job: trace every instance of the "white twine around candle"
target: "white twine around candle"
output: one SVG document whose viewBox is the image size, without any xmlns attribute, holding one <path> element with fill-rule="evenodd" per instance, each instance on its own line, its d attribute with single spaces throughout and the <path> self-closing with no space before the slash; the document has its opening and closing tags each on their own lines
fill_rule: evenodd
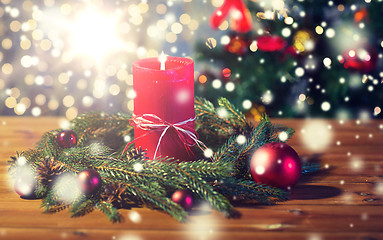
<svg viewBox="0 0 383 240">
<path fill-rule="evenodd" d="M 203 142 L 198 139 L 197 135 L 194 130 L 187 126 L 197 119 L 194 117 L 188 119 L 174 124 L 169 123 L 163 120 L 155 114 L 144 114 L 140 116 L 133 116 L 131 120 L 131 124 L 140 128 L 141 129 L 149 132 L 144 135 L 140 136 L 139 138 L 143 137 L 151 133 L 151 131 L 162 131 L 154 154 L 153 159 L 155 159 L 161 143 L 162 139 L 166 133 L 170 128 L 174 128 L 178 136 L 185 147 L 188 150 L 189 147 L 196 145 L 203 151 L 208 148 Z M 123 152 L 125 152 L 130 144 L 132 144 L 136 139 L 128 143 Z M 192 144 L 188 142 L 191 140 Z"/>
</svg>

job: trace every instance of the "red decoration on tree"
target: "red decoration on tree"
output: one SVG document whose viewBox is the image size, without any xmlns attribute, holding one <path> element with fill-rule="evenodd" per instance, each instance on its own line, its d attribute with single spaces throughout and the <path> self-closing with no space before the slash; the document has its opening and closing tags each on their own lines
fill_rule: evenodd
<svg viewBox="0 0 383 240">
<path fill-rule="evenodd" d="M 288 145 L 284 143 L 275 142 L 266 144 L 258 149 L 253 155 L 251 160 L 250 167 L 251 173 L 254 180 L 259 183 L 265 184 L 276 187 L 283 188 L 293 187 L 298 181 L 301 173 L 301 162 L 299 157 L 295 150 Z"/>
<path fill-rule="evenodd" d="M 269 52 L 277 51 L 281 50 L 286 46 L 286 42 L 285 39 L 279 36 L 273 35 L 266 35 L 259 37 L 257 40 L 257 46 L 259 50 Z"/>
<path fill-rule="evenodd" d="M 356 12 L 355 11 L 354 18 L 355 23 L 358 23 L 368 18 L 368 12 L 366 8 L 361 8 L 361 9 Z"/>
<path fill-rule="evenodd" d="M 367 73 L 372 71 L 375 67 L 377 62 L 378 56 L 377 52 L 373 49 L 370 47 L 366 47 L 368 48 L 363 48 L 353 49 L 345 51 L 342 55 L 342 59 L 340 59 L 340 61 L 346 69 L 358 71 L 363 73 Z"/>
<path fill-rule="evenodd" d="M 69 148 L 75 146 L 77 142 L 77 136 L 75 132 L 71 130 L 64 130 L 60 132 L 59 132 L 57 136 L 56 140 L 59 146 L 63 148 Z"/>
<path fill-rule="evenodd" d="M 226 50 L 231 53 L 239 55 L 243 55 L 244 54 L 248 51 L 249 47 L 249 45 L 248 41 L 247 41 L 240 36 L 231 36 L 230 38 L 230 42 L 226 45 L 225 46 L 225 50 Z"/>
<path fill-rule="evenodd" d="M 225 0 L 221 7 L 217 8 L 212 15 L 210 19 L 210 24 L 212 28 L 217 29 L 220 25 L 227 17 L 229 13 L 233 21 L 231 23 L 231 28 L 235 31 L 244 33 L 249 32 L 252 28 L 252 20 L 251 15 L 248 9 L 242 0 Z"/>
<path fill-rule="evenodd" d="M 193 198 L 189 191 L 185 190 L 178 190 L 173 193 L 171 198 L 173 202 L 177 203 L 178 204 L 187 211 L 191 209 L 193 205 Z"/>
<path fill-rule="evenodd" d="M 101 178 L 98 172 L 92 169 L 85 169 L 78 174 L 77 179 L 79 187 L 82 192 L 86 194 L 90 194 L 95 192 L 100 189 L 102 181 L 101 182 Z"/>
</svg>

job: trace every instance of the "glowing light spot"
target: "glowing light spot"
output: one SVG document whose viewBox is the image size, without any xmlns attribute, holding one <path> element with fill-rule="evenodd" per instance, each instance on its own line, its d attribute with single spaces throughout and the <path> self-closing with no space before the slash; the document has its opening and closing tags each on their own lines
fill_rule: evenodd
<svg viewBox="0 0 383 240">
<path fill-rule="evenodd" d="M 228 118 L 229 115 L 226 109 L 221 107 L 217 109 L 217 115 L 222 118 Z"/>
<path fill-rule="evenodd" d="M 230 37 L 226 35 L 225 35 L 221 37 L 220 42 L 222 45 L 226 45 L 230 43 Z"/>
<path fill-rule="evenodd" d="M 330 67 L 332 62 L 330 58 L 326 57 L 325 59 L 324 57 L 323 63 L 326 67 Z"/>
<path fill-rule="evenodd" d="M 284 131 L 283 131 L 281 132 L 280 132 L 278 136 L 279 140 L 283 141 L 283 142 L 288 140 L 288 133 Z"/>
<path fill-rule="evenodd" d="M 358 157 L 353 157 L 350 162 L 350 167 L 355 171 L 359 171 L 363 169 L 363 167 L 364 163 L 362 159 Z"/>
<path fill-rule="evenodd" d="M 374 114 L 375 116 L 380 114 L 381 112 L 381 108 L 377 106 L 374 108 Z"/>
<path fill-rule="evenodd" d="M 64 174 L 59 175 L 54 183 L 53 188 L 53 189 L 57 195 L 57 196 L 61 201 L 69 203 L 69 202 L 73 202 L 75 200 L 79 197 L 80 197 L 81 192 L 79 187 L 77 183 L 77 177 L 73 174 L 68 173 L 64 173 Z"/>
<path fill-rule="evenodd" d="M 180 34 L 182 32 L 183 28 L 183 26 L 179 23 L 173 23 L 171 26 L 171 31 L 176 34 Z"/>
<path fill-rule="evenodd" d="M 252 106 L 252 102 L 250 100 L 246 99 L 242 102 L 242 107 L 247 110 L 251 108 Z"/>
<path fill-rule="evenodd" d="M 294 21 L 295 20 L 291 17 L 287 17 L 287 19 L 286 17 L 284 21 L 287 25 L 291 25 Z"/>
<path fill-rule="evenodd" d="M 303 94 L 300 94 L 298 98 L 300 100 L 298 101 L 304 102 L 306 99 L 306 95 L 302 93 Z"/>
<path fill-rule="evenodd" d="M 17 115 L 23 115 L 25 113 L 26 109 L 26 108 L 25 104 L 19 103 L 15 106 L 14 111 Z"/>
<path fill-rule="evenodd" d="M 37 107 L 33 107 L 31 111 L 32 116 L 36 117 L 40 116 L 42 112 L 41 109 L 42 108 Z"/>
<path fill-rule="evenodd" d="M 336 33 L 334 29 L 330 28 L 329 27 L 326 31 L 326 33 L 325 33 L 328 38 L 333 38 L 334 37 Z"/>
<path fill-rule="evenodd" d="M 217 44 L 217 42 L 215 38 L 208 38 L 206 42 L 205 41 L 206 46 L 210 48 L 211 49 L 215 48 Z"/>
<path fill-rule="evenodd" d="M 133 166 L 133 168 L 135 172 L 139 172 L 143 171 L 143 167 L 141 163 L 135 163 Z"/>
<path fill-rule="evenodd" d="M 270 104 L 273 100 L 273 95 L 270 90 L 267 90 L 262 96 L 261 98 L 263 103 L 267 104 L 266 105 Z"/>
<path fill-rule="evenodd" d="M 12 74 L 13 70 L 13 68 L 12 64 L 8 63 L 4 63 L 2 67 L 2 72 L 7 75 L 8 75 Z"/>
<path fill-rule="evenodd" d="M 265 167 L 263 166 L 256 166 L 255 170 L 258 175 L 263 175 L 265 172 Z"/>
<path fill-rule="evenodd" d="M 127 135 L 125 136 L 124 137 L 124 142 L 130 142 L 132 140 L 131 136 Z"/>
<path fill-rule="evenodd" d="M 324 121 L 316 120 L 310 120 L 305 123 L 302 129 L 301 139 L 300 139 L 304 146 L 311 150 L 316 151 L 323 151 L 327 149 L 331 142 L 333 137 L 333 132 L 328 128 L 328 124 Z"/>
<path fill-rule="evenodd" d="M 289 37 L 291 34 L 291 30 L 288 28 L 283 28 L 281 33 L 283 37 Z"/>
<path fill-rule="evenodd" d="M 301 67 L 297 67 L 295 70 L 295 72 L 296 76 L 301 77 L 303 76 L 305 72 L 303 68 Z"/>
<path fill-rule="evenodd" d="M 198 79 L 198 81 L 202 84 L 203 84 L 207 82 L 207 77 L 204 75 L 200 75 Z"/>
<path fill-rule="evenodd" d="M 130 212 L 129 210 L 128 216 L 131 221 L 136 224 L 140 223 L 142 221 L 142 217 L 141 216 L 137 211 L 131 210 Z"/>
<path fill-rule="evenodd" d="M 221 88 L 222 84 L 222 81 L 218 79 L 216 79 L 212 81 L 212 84 L 213 88 L 217 89 Z"/>
<path fill-rule="evenodd" d="M 324 111 L 329 111 L 331 107 L 330 103 L 325 101 L 325 103 L 324 101 L 321 105 L 321 109 Z"/>
<path fill-rule="evenodd" d="M 72 107 L 68 108 L 65 114 L 67 119 L 70 120 L 71 120 L 77 117 L 78 113 L 78 109 L 75 107 Z"/>
<path fill-rule="evenodd" d="M 93 105 L 93 98 L 89 96 L 84 96 L 82 99 L 82 103 L 84 107 L 89 107 Z"/>
<path fill-rule="evenodd" d="M 66 107 L 70 107 L 74 105 L 75 101 L 74 97 L 69 95 L 68 95 L 64 97 L 63 100 L 63 105 Z"/>
<path fill-rule="evenodd" d="M 213 156 L 213 152 L 212 149 L 209 148 L 204 151 L 204 156 L 207 158 L 209 158 Z"/>
<path fill-rule="evenodd" d="M 27 159 L 23 156 L 20 156 L 17 160 L 17 164 L 18 166 L 22 166 L 26 164 L 27 163 Z"/>
<path fill-rule="evenodd" d="M 321 26 L 317 26 L 315 29 L 316 33 L 319 35 L 323 34 L 324 31 L 322 27 Z"/>
<path fill-rule="evenodd" d="M 70 36 L 73 48 L 73 52 L 77 54 L 85 54 L 93 58 L 99 62 L 111 51 L 119 49 L 123 49 L 123 45 L 117 34 L 117 24 L 118 16 L 114 15 L 105 15 L 93 9 L 87 9 L 83 11 L 80 11 L 70 28 L 72 32 L 71 36 Z M 134 19 L 140 20 L 136 16 Z"/>
<path fill-rule="evenodd" d="M 250 45 L 249 48 L 252 52 L 254 52 L 258 50 L 257 41 L 254 40 Z"/>
<path fill-rule="evenodd" d="M 227 83 L 226 83 L 225 87 L 226 91 L 230 92 L 234 91 L 235 87 L 235 84 L 233 82 L 229 82 Z"/>
<path fill-rule="evenodd" d="M 114 96 L 118 95 L 120 93 L 120 89 L 119 85 L 115 84 L 112 84 L 109 88 L 109 93 Z"/>
<path fill-rule="evenodd" d="M 238 135 L 236 139 L 237 143 L 241 145 L 245 143 L 246 143 L 246 137 L 245 136 L 241 134 L 242 135 Z"/>
</svg>

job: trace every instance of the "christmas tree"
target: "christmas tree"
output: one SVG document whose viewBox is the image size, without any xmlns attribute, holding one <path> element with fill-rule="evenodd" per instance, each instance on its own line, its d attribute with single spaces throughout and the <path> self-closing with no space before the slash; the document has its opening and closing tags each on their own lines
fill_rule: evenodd
<svg viewBox="0 0 383 240">
<path fill-rule="evenodd" d="M 275 117 L 311 117 L 362 118 L 379 117 L 383 95 L 378 93 L 382 90 L 381 78 L 383 74 L 380 70 L 382 66 L 383 24 L 380 17 L 383 10 L 383 3 L 379 1 L 284 1 L 280 0 L 268 1 L 255 1 L 245 0 L 243 7 L 234 1 L 224 1 L 211 16 L 211 27 L 218 27 L 222 34 L 219 39 L 206 37 L 206 42 L 201 42 L 197 45 L 198 61 L 203 60 L 207 63 L 201 71 L 196 93 L 213 101 L 219 96 L 227 97 L 239 108 L 245 110 L 258 120 L 264 111 Z M 225 20 L 221 15 L 226 8 L 231 7 L 231 20 L 229 14 Z M 233 12 L 240 13 L 243 9 L 245 14 L 233 14 Z"/>
</svg>

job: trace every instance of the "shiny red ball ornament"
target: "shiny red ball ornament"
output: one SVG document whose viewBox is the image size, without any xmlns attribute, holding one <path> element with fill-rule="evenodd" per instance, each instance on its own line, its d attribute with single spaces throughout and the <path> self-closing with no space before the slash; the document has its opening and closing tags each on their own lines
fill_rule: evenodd
<svg viewBox="0 0 383 240">
<path fill-rule="evenodd" d="M 342 63 L 344 67 L 344 68 L 348 69 L 352 71 L 357 71 L 362 73 L 366 73 L 370 72 L 375 69 L 378 58 L 378 55 L 376 51 L 370 47 L 365 47 L 367 48 L 363 48 L 351 49 L 346 51 L 342 54 L 342 58 L 340 59 L 340 63 Z"/>
<path fill-rule="evenodd" d="M 275 142 L 266 144 L 256 150 L 251 159 L 250 168 L 253 179 L 258 183 L 264 184 L 280 188 L 287 188 L 292 187 L 298 182 L 301 172 L 301 162 L 299 157 L 295 150 L 285 143 Z"/>
<path fill-rule="evenodd" d="M 257 46 L 259 50 L 267 52 L 279 51 L 283 49 L 286 45 L 287 44 L 285 39 L 279 36 L 273 35 L 266 35 L 259 37 L 257 40 Z"/>
<path fill-rule="evenodd" d="M 94 193 L 100 189 L 102 181 L 100 176 L 98 172 L 92 169 L 86 169 L 82 171 L 77 175 L 77 179 L 78 185 L 81 191 L 86 194 L 90 194 Z"/>
<path fill-rule="evenodd" d="M 193 198 L 190 192 L 186 190 L 178 190 L 174 192 L 171 197 L 172 201 L 176 203 L 181 206 L 181 207 L 187 211 L 191 209 L 193 205 Z"/>
<path fill-rule="evenodd" d="M 63 148 L 69 148 L 75 146 L 77 142 L 77 136 L 75 132 L 71 130 L 64 130 L 60 132 L 59 132 L 56 138 L 56 140 L 59 146 Z"/>
<path fill-rule="evenodd" d="M 235 31 L 243 33 L 249 32 L 252 28 L 252 20 L 250 12 L 243 1 L 244 0 L 225 0 L 221 6 L 215 10 L 211 16 L 210 20 L 210 24 L 213 29 L 217 29 L 230 14 L 231 20 L 231 28 Z"/>
<path fill-rule="evenodd" d="M 15 179 L 14 183 L 14 187 L 15 191 L 20 197 L 25 198 L 32 198 L 35 196 L 34 193 L 36 189 L 37 184 L 35 178 L 25 175 L 27 176 L 20 176 Z"/>
</svg>

